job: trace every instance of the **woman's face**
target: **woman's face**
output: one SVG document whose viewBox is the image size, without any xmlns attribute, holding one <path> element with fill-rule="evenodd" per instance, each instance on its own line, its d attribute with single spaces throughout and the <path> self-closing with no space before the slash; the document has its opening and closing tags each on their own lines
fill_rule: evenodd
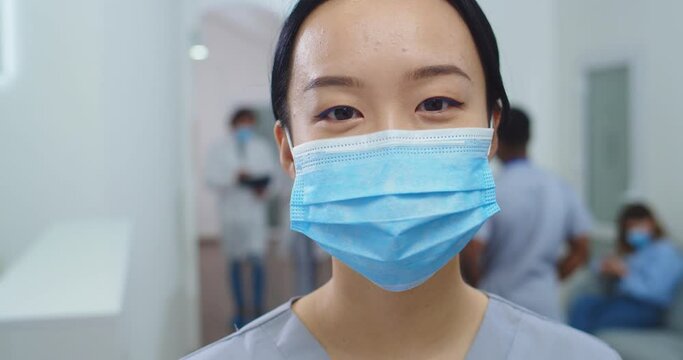
<svg viewBox="0 0 683 360">
<path fill-rule="evenodd" d="M 293 56 L 292 73 L 288 95 L 291 135 L 295 145 L 314 140 L 364 134 L 391 129 L 409 130 L 469 127 L 488 127 L 485 77 L 476 47 L 468 28 L 456 10 L 444 0 L 331 0 L 322 5 L 307 18 L 299 33 Z M 288 152 L 281 130 L 275 129 L 282 151 Z M 283 163 L 292 174 L 293 165 Z M 497 126 L 499 114 L 494 112 L 494 121 Z M 285 162 L 289 162 L 291 156 L 284 156 Z"/>
</svg>

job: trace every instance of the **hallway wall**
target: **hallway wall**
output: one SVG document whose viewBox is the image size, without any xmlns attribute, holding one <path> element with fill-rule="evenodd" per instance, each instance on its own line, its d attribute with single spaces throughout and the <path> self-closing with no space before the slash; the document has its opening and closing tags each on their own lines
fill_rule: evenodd
<svg viewBox="0 0 683 360">
<path fill-rule="evenodd" d="M 583 147 L 585 126 L 582 79 L 588 66 L 629 62 L 632 66 L 632 120 L 634 124 L 632 142 L 632 156 L 634 163 L 632 174 L 632 196 L 644 199 L 653 204 L 675 239 L 683 244 L 683 196 L 680 192 L 683 176 L 678 145 L 683 129 L 679 107 L 681 92 L 679 88 L 683 80 L 683 69 L 678 63 L 683 54 L 679 38 L 683 31 L 679 16 L 683 9 L 683 2 L 661 0 L 646 3 L 634 0 L 606 0 L 597 2 L 588 0 L 560 1 L 559 72 L 559 81 L 556 88 L 559 108 L 559 130 L 563 135 L 559 139 L 561 173 L 575 184 L 584 186 L 586 158 Z"/>
<path fill-rule="evenodd" d="M 181 237 L 183 231 L 181 173 L 181 74 L 186 52 L 181 26 L 181 2 L 172 0 L 133 1 L 75 0 L 60 2 L 21 0 L 15 2 L 18 52 L 16 79 L 0 89 L 0 200 L 0 267 L 10 266 L 49 225 L 65 221 L 95 218 L 115 218 L 134 223 L 128 302 L 133 318 L 127 329 L 133 345 L 129 359 L 174 359 L 192 348 L 185 287 L 187 257 Z"/>
</svg>

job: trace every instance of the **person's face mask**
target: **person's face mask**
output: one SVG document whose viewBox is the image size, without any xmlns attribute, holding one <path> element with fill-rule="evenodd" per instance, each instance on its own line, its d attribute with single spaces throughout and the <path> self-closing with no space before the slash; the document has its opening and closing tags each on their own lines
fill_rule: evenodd
<svg viewBox="0 0 683 360">
<path fill-rule="evenodd" d="M 626 240 L 632 247 L 636 249 L 640 249 L 646 246 L 652 242 L 652 237 L 650 233 L 647 229 L 633 228 L 628 231 Z"/>
<path fill-rule="evenodd" d="M 238 142 L 242 144 L 246 144 L 253 136 L 253 128 L 249 127 L 242 126 L 237 129 L 236 130 L 235 134 Z"/>
<path fill-rule="evenodd" d="M 487 158 L 493 135 L 493 129 L 470 128 L 465 129 L 421 130 L 415 131 L 391 130 L 365 135 L 308 142 L 293 148 L 296 176 L 291 199 L 291 228 L 312 238 L 326 251 L 380 287 L 390 291 L 404 291 L 418 286 L 426 281 L 461 251 L 488 218 L 499 211 L 495 194 L 495 186 Z"/>
</svg>

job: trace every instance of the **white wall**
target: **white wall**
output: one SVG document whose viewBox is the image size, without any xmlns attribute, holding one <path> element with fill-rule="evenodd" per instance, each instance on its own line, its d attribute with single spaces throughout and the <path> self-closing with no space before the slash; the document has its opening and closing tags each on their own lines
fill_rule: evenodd
<svg viewBox="0 0 683 360">
<path fill-rule="evenodd" d="M 683 68 L 679 65 L 683 54 L 680 38 L 683 31 L 680 15 L 683 11 L 683 3 L 678 1 L 664 1 L 645 2 L 634 0 L 573 0 L 560 2 L 559 45 L 559 80 L 557 84 L 559 124 L 560 136 L 556 145 L 560 150 L 561 172 L 576 184 L 583 184 L 586 155 L 583 151 L 583 134 L 585 129 L 584 106 L 581 80 L 587 65 L 627 60 L 633 64 L 632 93 L 632 119 L 634 123 L 633 158 L 635 162 L 633 171 L 634 193 L 648 200 L 656 209 L 677 240 L 683 241 L 683 197 L 679 188 L 683 181 L 683 169 L 678 151 L 683 127 L 679 107 L 681 95 L 680 86 L 683 81 Z"/>
<path fill-rule="evenodd" d="M 133 346 L 128 354 L 131 359 L 175 359 L 194 345 L 188 343 L 193 337 L 187 333 L 187 292 L 185 288 L 187 254 L 180 235 L 186 222 L 182 218 L 181 157 L 182 63 L 185 53 L 181 31 L 181 2 L 170 0 L 133 1 L 75 0 L 61 2 L 16 0 L 18 57 L 16 78 L 0 90 L 0 262 L 8 267 L 49 224 L 92 217 L 110 217 L 131 220 L 134 226 L 130 291 L 127 298 L 134 320 L 128 326 Z"/>
<path fill-rule="evenodd" d="M 0 217 L 0 261 L 7 264 L 17 257 L 45 228 L 49 222 L 78 213 L 82 214 L 95 209 L 106 197 L 102 181 L 95 181 L 102 169 L 99 159 L 103 154 L 101 140 L 105 135 L 99 102 L 101 97 L 99 84 L 104 76 L 98 67 L 102 61 L 101 44 L 98 38 L 101 26 L 98 16 L 102 7 L 98 2 L 80 1 L 79 6 L 67 7 L 55 3 L 51 6 L 38 1 L 22 1 L 16 3 L 17 47 L 19 62 L 14 81 L 0 88 L 0 167 L 2 174 Z"/>
<path fill-rule="evenodd" d="M 206 13 L 218 8 L 228 9 L 236 6 L 239 7 L 243 7 L 247 5 L 264 9 L 267 9 L 273 12 L 277 15 L 283 18 L 287 16 L 289 12 L 297 0 L 195 0 L 195 17 L 198 21 Z"/>
<path fill-rule="evenodd" d="M 496 33 L 501 57 L 501 64 L 505 85 L 512 105 L 520 106 L 528 112 L 532 119 L 533 132 L 531 148 L 531 156 L 544 167 L 557 171 L 561 168 L 558 162 L 558 151 L 556 145 L 559 134 L 556 130 L 559 121 L 555 94 L 557 74 L 557 23 L 556 0 L 478 0 L 484 10 Z"/>
</svg>

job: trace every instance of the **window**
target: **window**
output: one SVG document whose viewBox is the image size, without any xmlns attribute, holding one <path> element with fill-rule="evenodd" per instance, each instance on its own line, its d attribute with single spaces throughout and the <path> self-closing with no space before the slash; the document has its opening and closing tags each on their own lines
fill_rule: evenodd
<svg viewBox="0 0 683 360">
<path fill-rule="evenodd" d="M 612 222 L 626 198 L 630 185 L 630 146 L 629 139 L 631 126 L 629 108 L 630 91 L 629 76 L 629 67 L 621 65 L 610 67 L 592 69 L 588 74 L 587 130 L 588 148 L 588 188 L 591 210 L 598 221 L 606 223 Z"/>
<path fill-rule="evenodd" d="M 3 85 L 11 80 L 15 71 L 15 50 L 14 46 L 15 28 L 14 20 L 15 14 L 13 4 L 14 0 L 0 0 L 0 85 Z"/>
</svg>

